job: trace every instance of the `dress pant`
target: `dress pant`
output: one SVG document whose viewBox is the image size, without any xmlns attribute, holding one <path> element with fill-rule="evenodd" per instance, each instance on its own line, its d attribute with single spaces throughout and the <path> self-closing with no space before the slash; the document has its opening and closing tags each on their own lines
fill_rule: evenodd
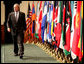
<svg viewBox="0 0 84 64">
<path fill-rule="evenodd" d="M 24 39 L 24 33 L 22 32 L 16 32 L 16 34 L 14 35 L 12 35 L 14 46 L 14 53 L 17 54 L 19 50 L 19 54 L 22 55 L 24 54 L 24 47 L 23 43 Z"/>
</svg>

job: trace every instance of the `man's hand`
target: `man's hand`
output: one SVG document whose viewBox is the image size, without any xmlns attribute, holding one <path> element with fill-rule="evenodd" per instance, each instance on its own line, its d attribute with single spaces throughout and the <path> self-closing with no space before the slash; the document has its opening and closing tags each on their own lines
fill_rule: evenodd
<svg viewBox="0 0 84 64">
<path fill-rule="evenodd" d="M 25 33 L 25 30 L 23 30 L 23 33 Z"/>
<path fill-rule="evenodd" d="M 10 32 L 11 31 L 10 28 L 7 28 L 7 31 Z"/>
</svg>

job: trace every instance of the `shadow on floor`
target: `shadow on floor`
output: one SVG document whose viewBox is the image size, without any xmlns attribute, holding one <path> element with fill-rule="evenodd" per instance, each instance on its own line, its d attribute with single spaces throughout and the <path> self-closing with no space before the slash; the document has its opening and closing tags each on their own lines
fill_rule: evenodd
<svg viewBox="0 0 84 64">
<path fill-rule="evenodd" d="M 33 59 L 34 60 L 43 60 L 50 61 L 48 60 L 53 61 L 52 57 L 37 57 L 27 56 L 23 56 L 23 60 Z"/>
</svg>

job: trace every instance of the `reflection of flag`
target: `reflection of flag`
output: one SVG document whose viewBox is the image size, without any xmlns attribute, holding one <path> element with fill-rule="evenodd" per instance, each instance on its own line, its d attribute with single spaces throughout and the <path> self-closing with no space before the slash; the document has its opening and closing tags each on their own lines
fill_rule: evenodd
<svg viewBox="0 0 84 64">
<path fill-rule="evenodd" d="M 44 4 L 43 17 L 41 27 L 42 39 L 43 44 L 44 42 L 44 34 L 45 26 L 47 18 L 47 3 L 46 0 Z"/>
<path fill-rule="evenodd" d="M 36 17 L 35 12 L 34 3 L 33 1 L 32 8 L 32 23 L 33 21 L 32 26 L 32 38 L 35 32 L 35 21 Z"/>
<path fill-rule="evenodd" d="M 35 37 L 38 38 L 38 31 L 39 27 L 38 23 L 39 11 L 39 0 L 37 3 L 36 15 L 36 20 L 35 25 L 36 23 L 35 28 Z"/>
<path fill-rule="evenodd" d="M 38 33 L 39 39 L 43 39 L 41 37 L 41 28 L 42 16 L 42 0 L 40 3 L 40 9 L 39 20 L 39 26 Z"/>
</svg>

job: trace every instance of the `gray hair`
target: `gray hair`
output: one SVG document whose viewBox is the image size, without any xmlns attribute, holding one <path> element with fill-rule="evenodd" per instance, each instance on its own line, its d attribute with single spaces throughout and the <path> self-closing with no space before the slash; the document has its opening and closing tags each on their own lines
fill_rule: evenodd
<svg viewBox="0 0 84 64">
<path fill-rule="evenodd" d="M 15 3 L 13 7 L 14 8 L 15 6 L 19 6 L 18 7 L 20 11 L 20 7 L 18 3 Z"/>
</svg>

